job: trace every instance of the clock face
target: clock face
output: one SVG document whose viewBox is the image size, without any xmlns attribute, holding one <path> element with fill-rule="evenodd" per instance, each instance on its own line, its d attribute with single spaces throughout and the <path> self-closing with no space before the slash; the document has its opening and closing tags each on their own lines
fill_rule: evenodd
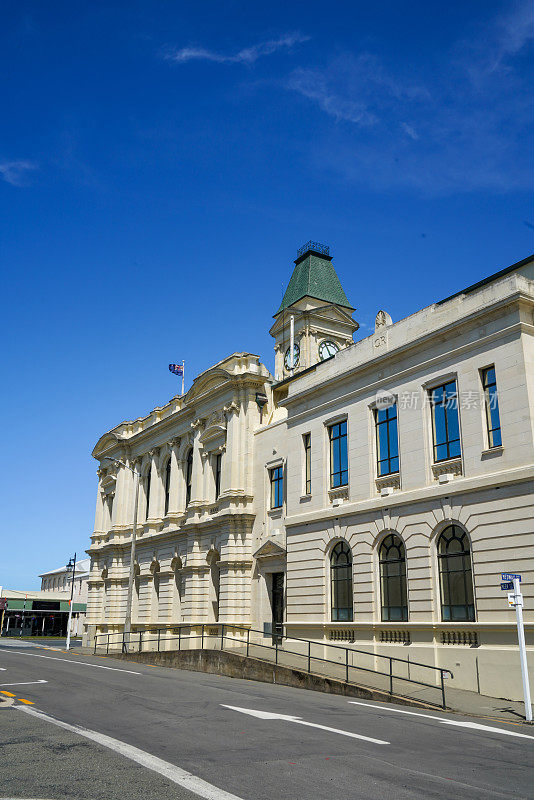
<svg viewBox="0 0 534 800">
<path fill-rule="evenodd" d="M 298 366 L 300 353 L 300 349 L 298 344 L 294 344 L 293 353 L 293 358 L 294 362 L 292 366 L 291 361 L 291 355 L 290 348 L 287 348 L 285 355 L 284 361 L 286 370 L 289 370 Z"/>
<path fill-rule="evenodd" d="M 338 346 L 335 342 L 328 340 L 324 340 L 319 346 L 319 356 L 321 360 L 324 360 L 335 355 L 339 350 Z"/>
</svg>

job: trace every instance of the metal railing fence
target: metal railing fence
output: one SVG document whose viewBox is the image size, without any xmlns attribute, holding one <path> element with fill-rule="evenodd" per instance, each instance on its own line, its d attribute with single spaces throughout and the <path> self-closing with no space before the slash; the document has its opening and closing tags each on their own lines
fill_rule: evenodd
<svg viewBox="0 0 534 800">
<path fill-rule="evenodd" d="M 220 650 L 257 658 L 282 666 L 299 669 L 308 673 L 386 692 L 391 696 L 401 696 L 446 708 L 445 679 L 453 676 L 450 670 L 411 660 L 318 640 L 311 640 L 289 636 L 285 633 L 270 636 L 261 631 L 230 623 L 190 624 L 161 628 L 139 628 L 129 633 L 115 632 L 95 634 L 94 653 L 103 652 L 107 653 L 166 652 L 200 649 Z"/>
</svg>

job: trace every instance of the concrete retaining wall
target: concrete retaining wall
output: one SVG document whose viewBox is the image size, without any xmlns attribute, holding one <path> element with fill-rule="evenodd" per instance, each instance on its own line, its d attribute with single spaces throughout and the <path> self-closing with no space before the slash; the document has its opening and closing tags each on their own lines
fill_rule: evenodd
<svg viewBox="0 0 534 800">
<path fill-rule="evenodd" d="M 194 649 L 182 651 L 134 653 L 129 654 L 113 653 L 112 657 L 154 665 L 221 675 L 237 678 L 271 683 L 341 695 L 427 708 L 435 708 L 434 705 L 386 693 L 369 688 L 348 684 L 337 680 L 308 673 L 303 671 L 224 651 Z"/>
</svg>

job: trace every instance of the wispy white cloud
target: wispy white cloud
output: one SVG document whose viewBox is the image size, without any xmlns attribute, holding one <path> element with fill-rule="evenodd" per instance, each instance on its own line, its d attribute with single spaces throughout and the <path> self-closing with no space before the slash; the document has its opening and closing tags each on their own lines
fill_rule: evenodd
<svg viewBox="0 0 534 800">
<path fill-rule="evenodd" d="M 500 71 L 511 71 L 511 60 L 534 41 L 534 2 L 530 0 L 524 0 L 507 13 L 496 17 L 479 28 L 478 35 L 467 41 L 460 43 L 464 54 L 459 59 L 464 61 L 466 68 L 475 82 Z"/>
<path fill-rule="evenodd" d="M 392 69 L 381 59 L 370 53 L 338 57 L 321 67 L 294 70 L 284 83 L 284 88 L 301 96 L 302 101 L 315 106 L 324 116 L 324 124 L 320 127 L 318 117 L 310 144 L 311 157 L 317 168 L 337 172 L 342 179 L 382 191 L 405 188 L 428 194 L 486 190 L 503 192 L 515 189 L 531 189 L 534 182 L 534 153 L 528 145 L 534 133 L 534 63 L 523 56 L 534 39 L 534 0 L 516 6 L 515 13 L 488 21 L 469 45 L 465 40 L 445 56 L 440 66 L 435 58 L 429 69 L 415 78 L 397 65 Z M 492 56 L 491 65 L 479 45 L 484 36 Z"/>
<path fill-rule="evenodd" d="M 38 168 L 34 162 L 20 160 L 18 161 L 8 161 L 0 162 L 0 178 L 6 182 L 14 186 L 21 187 L 28 184 L 29 173 Z"/>
<path fill-rule="evenodd" d="M 226 54 L 202 47 L 190 46 L 166 53 L 165 58 L 178 63 L 183 63 L 193 60 L 205 60 L 217 63 L 238 63 L 250 65 L 254 63 L 261 57 L 270 55 L 280 50 L 290 49 L 295 45 L 308 41 L 311 37 L 296 32 L 283 35 L 275 39 L 271 39 L 243 49 L 233 54 Z"/>
<path fill-rule="evenodd" d="M 286 82 L 286 88 L 316 102 L 322 110 L 338 121 L 347 121 L 362 127 L 376 125 L 390 108 L 408 100 L 416 102 L 427 95 L 426 89 L 416 85 L 396 80 L 386 72 L 379 59 L 370 53 L 362 53 L 356 57 L 349 54 L 338 57 L 325 68 L 295 69 Z"/>
</svg>

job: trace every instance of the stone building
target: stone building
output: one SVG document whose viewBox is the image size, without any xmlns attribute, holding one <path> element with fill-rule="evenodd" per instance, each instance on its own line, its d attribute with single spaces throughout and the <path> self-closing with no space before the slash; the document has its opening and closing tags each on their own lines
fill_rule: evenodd
<svg viewBox="0 0 534 800">
<path fill-rule="evenodd" d="M 271 329 L 275 344 L 274 376 L 254 354 L 236 353 L 198 376 L 188 392 L 142 418 L 121 424 L 100 439 L 92 455 L 100 462 L 96 522 L 91 544 L 87 640 L 97 632 L 122 630 L 125 615 L 133 509 L 133 474 L 104 458 L 119 458 L 143 475 L 132 622 L 134 627 L 237 623 L 270 635 L 283 625 L 287 634 L 321 642 L 342 642 L 373 653 L 389 654 L 451 669 L 457 686 L 500 697 L 520 698 L 521 686 L 514 614 L 500 588 L 500 571 L 520 572 L 523 577 L 527 644 L 532 644 L 534 531 L 532 496 L 534 481 L 534 346 L 534 256 L 395 323 L 386 311 L 378 311 L 374 334 L 353 342 L 358 327 L 326 247 L 311 242 L 299 251 L 293 274 Z"/>
</svg>

